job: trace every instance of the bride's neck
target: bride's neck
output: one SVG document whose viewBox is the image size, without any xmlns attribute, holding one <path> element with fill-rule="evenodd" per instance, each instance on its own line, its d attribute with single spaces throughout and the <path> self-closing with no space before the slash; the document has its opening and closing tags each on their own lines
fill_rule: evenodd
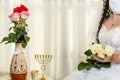
<svg viewBox="0 0 120 80">
<path fill-rule="evenodd" d="M 112 20 L 115 21 L 119 21 L 120 19 L 120 14 L 113 14 L 112 16 Z"/>
<path fill-rule="evenodd" d="M 113 14 L 112 17 L 112 24 L 115 25 L 120 25 L 120 14 Z"/>
<path fill-rule="evenodd" d="M 107 29 L 110 30 L 113 28 L 120 26 L 120 15 L 116 14 L 112 14 L 107 20 L 105 20 L 104 24 L 105 24 Z"/>
</svg>

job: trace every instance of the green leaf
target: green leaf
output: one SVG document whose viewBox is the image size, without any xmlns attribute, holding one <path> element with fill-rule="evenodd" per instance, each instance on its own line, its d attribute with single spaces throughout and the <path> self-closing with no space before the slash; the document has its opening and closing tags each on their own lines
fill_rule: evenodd
<svg viewBox="0 0 120 80">
<path fill-rule="evenodd" d="M 87 56 L 91 56 L 92 55 L 92 51 L 90 49 L 84 52 L 86 53 L 83 53 Z"/>
<path fill-rule="evenodd" d="M 100 62 L 96 60 L 93 66 L 94 67 L 98 69 L 102 68 L 101 67 L 101 62 Z"/>
<path fill-rule="evenodd" d="M 8 43 L 15 42 L 16 42 L 16 34 L 14 33 L 9 33 L 8 42 Z"/>
<path fill-rule="evenodd" d="M 111 67 L 111 63 L 109 62 L 104 62 L 106 63 L 102 63 L 101 66 L 102 67 L 107 68 Z"/>
<path fill-rule="evenodd" d="M 28 27 L 28 24 L 25 24 L 26 27 Z"/>
<path fill-rule="evenodd" d="M 9 37 L 16 37 L 16 34 L 14 33 L 9 33 Z"/>
<path fill-rule="evenodd" d="M 85 69 L 86 63 L 82 62 L 78 64 L 78 69 L 79 71 Z"/>
<path fill-rule="evenodd" d="M 17 35 L 17 39 L 20 39 L 23 34 L 21 30 Z"/>
<path fill-rule="evenodd" d="M 24 49 L 27 45 L 27 43 L 24 39 L 22 42 L 22 46 Z"/>
<path fill-rule="evenodd" d="M 9 29 L 9 32 L 12 28 L 11 26 Z"/>
<path fill-rule="evenodd" d="M 1 42 L 1 43 L 7 41 L 8 41 L 8 37 L 4 37 Z"/>
<path fill-rule="evenodd" d="M 92 65 L 88 63 L 85 64 L 85 69 L 88 70 L 90 70 L 92 67 Z"/>
<path fill-rule="evenodd" d="M 24 35 L 24 38 L 26 42 L 30 40 L 30 39 L 31 38 L 26 35 Z"/>
<path fill-rule="evenodd" d="M 95 64 L 96 60 L 92 59 L 87 59 L 87 62 L 93 65 Z"/>
</svg>

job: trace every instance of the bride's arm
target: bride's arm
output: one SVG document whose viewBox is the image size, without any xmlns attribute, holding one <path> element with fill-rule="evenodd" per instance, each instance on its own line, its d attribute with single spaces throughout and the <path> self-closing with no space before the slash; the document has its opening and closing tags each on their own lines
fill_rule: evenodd
<svg viewBox="0 0 120 80">
<path fill-rule="evenodd" d="M 113 54 L 112 60 L 114 61 L 112 62 L 120 63 L 120 54 Z"/>
</svg>

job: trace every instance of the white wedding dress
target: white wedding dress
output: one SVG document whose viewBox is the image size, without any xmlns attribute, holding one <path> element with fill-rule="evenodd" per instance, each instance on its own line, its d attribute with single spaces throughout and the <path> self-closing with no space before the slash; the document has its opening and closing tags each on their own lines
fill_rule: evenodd
<svg viewBox="0 0 120 80">
<path fill-rule="evenodd" d="M 113 62 L 111 66 L 111 68 L 101 68 L 100 70 L 93 68 L 89 71 L 83 71 L 85 70 L 81 71 L 76 71 L 70 75 L 68 76 L 64 79 L 62 80 L 120 80 L 120 64 L 115 63 Z M 105 46 L 108 45 L 112 46 L 115 50 L 114 54 L 115 53 L 120 53 L 120 27 L 117 27 L 110 30 L 106 30 L 108 29 L 104 26 L 106 25 L 103 25 L 99 33 L 99 39 L 101 44 Z"/>
</svg>

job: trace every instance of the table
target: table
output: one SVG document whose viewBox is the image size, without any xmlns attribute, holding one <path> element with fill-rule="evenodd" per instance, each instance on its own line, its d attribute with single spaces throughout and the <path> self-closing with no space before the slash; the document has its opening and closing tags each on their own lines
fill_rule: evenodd
<svg viewBox="0 0 120 80">
<path fill-rule="evenodd" d="M 11 80 L 10 75 L 10 73 L 6 72 L 0 71 L 0 80 Z M 39 73 L 35 74 L 35 78 L 33 79 L 31 77 L 31 72 L 28 72 L 27 75 L 27 79 L 26 80 L 39 80 L 41 76 L 41 74 Z M 48 76 L 46 76 L 48 80 L 54 80 L 52 77 Z"/>
</svg>

